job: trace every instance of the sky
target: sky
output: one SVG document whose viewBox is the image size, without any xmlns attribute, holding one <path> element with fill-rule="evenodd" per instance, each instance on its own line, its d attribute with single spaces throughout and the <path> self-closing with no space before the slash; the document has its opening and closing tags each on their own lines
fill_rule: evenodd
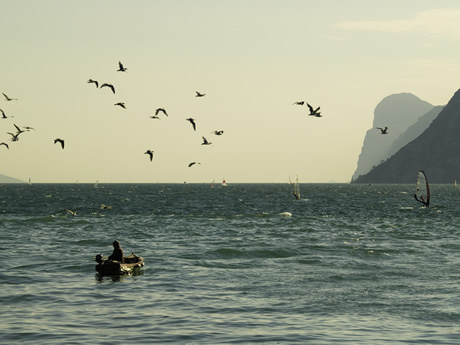
<svg viewBox="0 0 460 345">
<path fill-rule="evenodd" d="M 0 0 L 0 30 L 2 34 L 0 54 L 0 92 L 19 100 L 9 101 L 0 97 L 0 107 L 8 118 L 0 120 L 0 141 L 9 144 L 0 146 L 0 173 L 26 181 L 30 178 L 35 183 L 183 183 L 218 183 L 224 179 L 229 183 L 286 183 L 298 174 L 300 183 L 347 183 L 355 171 L 366 131 L 372 127 L 374 109 L 383 98 L 396 93 L 409 92 L 434 105 L 445 105 L 460 86 L 460 3 L 455 0 L 406 0 L 402 1 L 334 0 L 239 0 L 227 1 L 205 0 L 132 1 Z M 292 104 L 299 100 L 321 108 L 322 118 L 308 116 L 308 107 Z M 10 141 L 16 125 L 21 128 L 29 125 L 35 129 L 20 134 L 17 142 Z M 114 85 L 116 92 L 86 82 L 90 79 Z M 151 118 L 157 108 L 165 108 L 169 116 L 159 114 L 160 119 Z M 65 140 L 65 149 L 53 142 L 57 137 Z M 119 60 L 127 69 L 126 73 L 117 71 Z M 187 118 L 196 119 L 195 132 Z M 205 97 L 195 97 L 195 91 L 206 93 Z M 155 151 L 151 162 L 146 150 Z M 202 145 L 203 135 L 212 145 Z M 124 101 L 126 109 L 113 105 Z M 223 129 L 223 136 L 211 134 Z"/>
</svg>

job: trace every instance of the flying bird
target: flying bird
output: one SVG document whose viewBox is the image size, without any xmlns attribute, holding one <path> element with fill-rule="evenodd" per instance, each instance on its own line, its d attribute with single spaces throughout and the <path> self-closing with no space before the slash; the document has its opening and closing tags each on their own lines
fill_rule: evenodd
<svg viewBox="0 0 460 345">
<path fill-rule="evenodd" d="M 298 102 L 294 102 L 293 105 L 304 105 L 305 102 L 304 101 L 300 101 Z"/>
<path fill-rule="evenodd" d="M 7 134 L 10 134 L 12 136 L 11 141 L 15 141 L 14 142 L 19 140 L 18 138 L 19 134 L 23 133 L 21 132 L 19 132 L 15 134 L 10 132 L 7 132 Z"/>
<path fill-rule="evenodd" d="M 7 117 L 5 113 L 1 108 L 0 111 L 2 114 L 2 119 L 7 119 Z"/>
<path fill-rule="evenodd" d="M 307 105 L 310 111 L 310 114 L 308 115 L 312 116 L 321 117 L 319 110 L 320 110 L 320 107 L 318 107 L 315 109 L 313 109 L 313 107 L 307 103 Z"/>
<path fill-rule="evenodd" d="M 150 118 L 155 119 L 160 119 L 161 120 L 159 116 L 155 115 L 151 116 L 150 117 Z"/>
<path fill-rule="evenodd" d="M 23 128 L 27 131 L 34 130 L 35 130 L 35 129 L 29 126 L 24 126 Z"/>
<path fill-rule="evenodd" d="M 1 145 L 7 146 L 6 147 L 8 150 L 9 148 L 9 147 L 7 143 L 3 142 L 1 143 L 0 144 Z"/>
<path fill-rule="evenodd" d="M 2 93 L 6 100 L 7 101 L 19 100 L 16 98 L 12 98 L 8 97 L 5 93 Z"/>
<path fill-rule="evenodd" d="M 381 132 L 381 134 L 388 134 L 387 129 L 388 131 L 388 127 L 383 128 L 379 128 L 379 127 L 375 129 L 379 129 Z"/>
<path fill-rule="evenodd" d="M 212 143 L 213 142 L 209 142 L 204 136 L 202 136 L 203 142 L 201 145 L 211 145 Z"/>
<path fill-rule="evenodd" d="M 101 85 L 100 88 L 107 87 L 109 87 L 115 95 L 115 89 L 113 85 L 108 83 L 105 83 Z"/>
<path fill-rule="evenodd" d="M 17 134 L 23 133 L 25 131 L 21 129 L 15 124 L 14 125 L 17 131 Z"/>
<path fill-rule="evenodd" d="M 115 106 L 119 106 L 125 109 L 126 109 L 125 104 L 124 102 L 119 102 L 114 104 Z"/>
<path fill-rule="evenodd" d="M 193 118 L 189 118 L 185 120 L 189 121 L 192 125 L 194 130 L 196 131 L 196 125 Z"/>
<path fill-rule="evenodd" d="M 119 62 L 119 69 L 116 71 L 125 72 L 127 71 L 127 67 L 126 69 L 120 61 Z"/>
<path fill-rule="evenodd" d="M 150 158 L 150 162 L 151 160 L 152 162 L 153 158 L 154 151 L 150 150 L 148 150 L 143 154 L 148 154 Z"/>
<path fill-rule="evenodd" d="M 196 92 L 196 97 L 204 97 L 206 94 L 201 93 L 197 91 Z"/>
<path fill-rule="evenodd" d="M 57 138 L 54 140 L 54 144 L 56 144 L 58 141 L 61 145 L 62 149 L 64 149 L 64 140 L 59 138 Z"/>
<path fill-rule="evenodd" d="M 161 112 L 165 114 L 167 116 L 169 116 L 164 108 L 157 108 L 155 112 L 155 115 L 157 115 Z"/>
<path fill-rule="evenodd" d="M 99 86 L 99 85 L 98 81 L 97 81 L 90 79 L 86 82 L 89 83 L 94 83 L 96 86 L 97 89 Z"/>
<path fill-rule="evenodd" d="M 202 164 L 198 162 L 192 162 L 188 164 L 188 167 L 191 167 L 196 164 Z"/>
<path fill-rule="evenodd" d="M 214 134 L 219 136 L 223 134 L 225 132 L 223 130 L 217 131 L 217 130 L 210 133 L 213 134 Z"/>
</svg>

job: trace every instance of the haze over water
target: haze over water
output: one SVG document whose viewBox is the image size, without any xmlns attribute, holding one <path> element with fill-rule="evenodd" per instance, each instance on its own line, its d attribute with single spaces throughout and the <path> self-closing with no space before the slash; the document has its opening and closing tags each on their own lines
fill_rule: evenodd
<svg viewBox="0 0 460 345">
<path fill-rule="evenodd" d="M 15 185 L 0 185 L 0 247 L 2 252 L 0 280 L 1 344 L 340 344 L 458 344 L 460 340 L 458 230 L 460 222 L 459 191 L 448 185 L 432 185 L 432 208 L 423 208 L 413 199 L 414 185 L 301 184 L 301 200 L 295 201 L 289 184 L 231 184 L 227 187 L 205 184 L 50 184 Z M 94 257 L 97 253 L 110 254 L 113 239 L 119 239 L 126 253 L 133 251 L 145 258 L 146 266 L 140 276 L 115 278 L 95 276 Z M 65 209 L 76 211 L 77 216 L 71 216 Z M 101 203 L 113 208 L 103 210 Z"/>
</svg>

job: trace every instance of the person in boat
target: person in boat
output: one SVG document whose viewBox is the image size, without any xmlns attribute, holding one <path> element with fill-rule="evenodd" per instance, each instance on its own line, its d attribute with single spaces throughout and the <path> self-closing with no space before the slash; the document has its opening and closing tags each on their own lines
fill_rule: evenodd
<svg viewBox="0 0 460 345">
<path fill-rule="evenodd" d="M 416 194 L 414 194 L 414 198 L 419 202 L 423 204 L 424 206 L 429 207 L 429 201 L 425 199 L 426 198 L 422 195 L 420 199 L 418 198 Z"/>
<path fill-rule="evenodd" d="M 124 263 L 124 254 L 119 241 L 117 240 L 116 239 L 113 243 L 114 250 L 113 251 L 112 255 L 109 256 L 108 259 L 113 261 L 117 261 L 121 263 Z"/>
</svg>

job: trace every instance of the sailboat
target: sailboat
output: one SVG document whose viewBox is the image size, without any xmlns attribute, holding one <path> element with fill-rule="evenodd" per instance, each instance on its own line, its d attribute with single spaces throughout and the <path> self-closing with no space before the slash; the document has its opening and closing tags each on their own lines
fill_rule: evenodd
<svg viewBox="0 0 460 345">
<path fill-rule="evenodd" d="M 424 206 L 428 207 L 430 202 L 430 192 L 428 180 L 424 171 L 420 170 L 419 172 L 418 170 L 417 176 L 416 187 L 414 197 L 417 201 L 421 202 Z"/>
<path fill-rule="evenodd" d="M 226 180 L 224 179 L 223 178 L 222 185 L 223 186 L 227 186 Z"/>
<path fill-rule="evenodd" d="M 455 179 L 454 182 L 454 188 L 457 189 L 457 183 Z"/>
<path fill-rule="evenodd" d="M 28 184 L 31 185 L 32 184 L 31 177 L 29 177 Z"/>
<path fill-rule="evenodd" d="M 296 175 L 296 179 L 294 183 L 292 183 L 290 178 L 289 176 L 290 185 L 294 186 L 293 187 L 293 194 L 296 200 L 300 200 L 300 190 L 298 178 L 298 175 Z"/>
</svg>

